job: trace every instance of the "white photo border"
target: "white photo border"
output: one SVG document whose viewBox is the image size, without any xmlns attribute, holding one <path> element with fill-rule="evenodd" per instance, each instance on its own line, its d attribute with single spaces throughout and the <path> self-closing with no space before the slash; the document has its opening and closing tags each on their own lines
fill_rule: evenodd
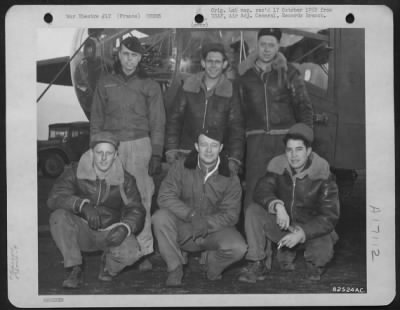
<svg viewBox="0 0 400 310">
<path fill-rule="evenodd" d="M 62 302 L 45 302 L 45 296 L 38 296 L 38 265 L 37 186 L 36 151 L 37 123 L 36 56 L 33 51 L 36 43 L 36 29 L 41 28 L 105 28 L 130 28 L 133 24 L 138 28 L 176 28 L 201 27 L 194 23 L 194 14 L 203 14 L 207 28 L 243 28 L 281 27 L 286 28 L 319 28 L 323 22 L 324 28 L 365 28 L 366 147 L 367 217 L 367 294 L 296 294 L 294 298 L 287 298 L 286 294 L 246 294 L 244 299 L 242 295 L 179 295 L 179 306 L 231 306 L 354 305 L 384 305 L 390 303 L 395 295 L 395 189 L 394 128 L 393 17 L 392 10 L 382 5 L 289 5 L 293 7 L 331 8 L 324 18 L 248 19 L 244 18 L 219 20 L 211 17 L 212 8 L 242 7 L 238 5 L 189 5 L 185 6 L 163 5 L 154 6 L 136 5 L 117 6 L 71 5 L 56 6 L 46 5 L 18 5 L 10 8 L 6 16 L 6 89 L 7 217 L 8 287 L 10 302 L 18 307 L 52 307 L 91 306 L 114 307 L 116 299 L 111 295 L 97 295 L 93 299 L 83 295 L 51 295 L 53 299 L 61 298 Z M 157 299 L 148 295 L 118 295 L 118 306 L 177 306 L 177 295 L 157 295 Z M 82 18 L 73 20 L 66 18 L 66 14 L 98 14 L 111 13 L 113 17 L 106 20 Z M 133 20 L 116 18 L 119 12 L 140 13 L 141 18 Z M 44 22 L 43 15 L 50 12 L 55 20 L 49 25 Z M 350 12 L 356 17 L 353 24 L 346 23 L 345 16 Z M 251 7 L 288 7 L 281 5 L 251 5 Z M 152 14 L 160 14 L 161 18 L 145 18 Z M 372 237 L 378 235 L 380 240 L 372 242 Z M 180 19 L 175 18 L 178 11 Z"/>
</svg>

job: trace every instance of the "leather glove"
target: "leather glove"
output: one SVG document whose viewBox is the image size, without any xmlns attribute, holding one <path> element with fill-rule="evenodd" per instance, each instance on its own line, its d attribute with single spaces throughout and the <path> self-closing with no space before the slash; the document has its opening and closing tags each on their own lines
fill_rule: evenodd
<svg viewBox="0 0 400 310">
<path fill-rule="evenodd" d="M 101 227 L 101 219 L 98 210 L 94 207 L 93 203 L 89 202 L 84 204 L 81 210 L 81 213 L 83 217 L 88 223 L 88 224 L 91 229 L 96 230 Z"/>
<path fill-rule="evenodd" d="M 194 242 L 197 238 L 202 237 L 204 238 L 207 235 L 208 231 L 208 227 L 206 219 L 204 217 L 196 216 L 192 219 L 191 226 L 192 224 L 192 239 Z"/>
<path fill-rule="evenodd" d="M 239 172 L 240 167 L 239 163 L 235 160 L 229 159 L 228 164 L 230 172 L 231 177 L 232 176 L 236 176 Z"/>
<path fill-rule="evenodd" d="M 161 173 L 161 157 L 158 155 L 153 155 L 149 163 L 149 167 L 148 172 L 150 176 Z"/>
<path fill-rule="evenodd" d="M 128 234 L 128 230 L 125 226 L 121 225 L 119 225 L 110 230 L 106 237 L 106 246 L 109 247 L 113 247 L 118 246 L 124 241 Z"/>
<path fill-rule="evenodd" d="M 171 165 L 177 160 L 178 160 L 179 156 L 179 151 L 174 149 L 172 150 L 168 150 L 165 154 L 167 163 Z"/>
</svg>

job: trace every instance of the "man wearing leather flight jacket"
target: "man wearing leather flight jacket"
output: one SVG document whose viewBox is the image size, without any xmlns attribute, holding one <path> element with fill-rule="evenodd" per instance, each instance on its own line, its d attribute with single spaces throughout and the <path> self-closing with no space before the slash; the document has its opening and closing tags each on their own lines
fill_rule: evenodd
<svg viewBox="0 0 400 310">
<path fill-rule="evenodd" d="M 64 267 L 70 271 L 68 276 L 63 283 L 64 288 L 79 288 L 82 281 L 82 258 L 81 251 L 103 251 L 99 279 L 103 281 L 111 281 L 123 268 L 136 262 L 142 255 L 136 236 L 143 229 L 146 211 L 141 202 L 141 198 L 134 177 L 124 170 L 122 163 L 117 154 L 117 150 L 119 142 L 114 135 L 108 132 L 99 132 L 91 137 L 91 148 L 83 154 L 79 162 L 67 167 L 63 174 L 58 178 L 49 194 L 47 205 L 53 211 L 50 216 L 50 230 L 53 238 L 63 257 Z"/>
<path fill-rule="evenodd" d="M 244 204 L 245 209 L 253 200 L 253 192 L 258 179 L 262 177 L 270 160 L 284 151 L 284 147 L 281 142 L 288 129 L 297 122 L 302 122 L 313 128 L 313 109 L 302 77 L 293 64 L 287 62 L 283 54 L 279 52 L 281 35 L 281 30 L 277 28 L 269 28 L 259 30 L 257 44 L 257 57 L 252 67 L 247 70 L 239 79 L 242 108 L 246 125 L 246 184 L 246 194 Z"/>
<path fill-rule="evenodd" d="M 266 174 L 258 181 L 254 193 L 254 203 L 249 206 L 245 213 L 245 230 L 249 248 L 245 258 L 250 262 L 240 276 L 239 281 L 254 283 L 265 278 L 265 261 L 272 252 L 265 249 L 267 239 L 277 244 L 277 257 L 281 270 L 290 271 L 295 269 L 294 261 L 297 250 L 302 249 L 308 270 L 308 280 L 319 280 L 328 262 L 332 259 L 334 252 L 333 246 L 339 238 L 334 230 L 340 214 L 338 191 L 334 176 L 331 174 L 328 162 L 312 151 L 311 146 L 313 139 L 313 131 L 306 124 L 298 123 L 291 127 L 284 139 L 285 153 L 273 158 L 269 163 Z"/>
</svg>

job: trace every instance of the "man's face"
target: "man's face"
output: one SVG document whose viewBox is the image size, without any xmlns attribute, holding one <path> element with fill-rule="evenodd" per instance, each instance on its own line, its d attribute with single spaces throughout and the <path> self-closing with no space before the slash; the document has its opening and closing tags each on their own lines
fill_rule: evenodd
<svg viewBox="0 0 400 310">
<path fill-rule="evenodd" d="M 123 70 L 125 74 L 129 75 L 133 73 L 136 69 L 136 68 L 140 61 L 142 56 L 140 53 L 137 53 L 132 51 L 127 48 L 122 44 L 118 56 L 119 54 L 119 59 Z"/>
<path fill-rule="evenodd" d="M 312 151 L 311 147 L 307 148 L 302 140 L 299 140 L 289 139 L 286 144 L 286 147 L 285 152 L 290 166 L 298 172 L 302 170 L 306 163 L 308 158 Z"/>
<path fill-rule="evenodd" d="M 276 37 L 268 35 L 264 36 L 262 36 L 258 39 L 257 48 L 258 58 L 260 61 L 268 63 L 268 62 L 272 61 L 278 52 L 279 51 L 280 45 Z"/>
<path fill-rule="evenodd" d="M 223 55 L 219 52 L 209 52 L 206 57 L 205 59 L 201 60 L 202 65 L 205 70 L 205 73 L 208 78 L 214 79 L 218 78 L 222 75 L 223 71 L 226 67 L 227 67 L 228 63 L 226 59 L 225 61 Z"/>
<path fill-rule="evenodd" d="M 117 155 L 117 152 L 115 148 L 112 144 L 108 143 L 104 142 L 106 143 L 98 143 L 93 149 L 93 154 L 94 154 L 93 158 L 95 167 L 100 171 L 105 172 L 107 172 L 111 167 Z"/>
<path fill-rule="evenodd" d="M 218 141 L 210 138 L 202 134 L 201 134 L 198 139 L 198 143 L 195 143 L 195 147 L 199 154 L 199 158 L 200 162 L 207 166 L 212 165 L 216 163 L 220 152 L 222 151 L 223 145 Z"/>
</svg>

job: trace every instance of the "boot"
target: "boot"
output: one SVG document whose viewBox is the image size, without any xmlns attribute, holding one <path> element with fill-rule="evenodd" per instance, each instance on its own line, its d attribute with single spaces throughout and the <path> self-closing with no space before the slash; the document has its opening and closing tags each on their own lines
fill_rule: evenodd
<svg viewBox="0 0 400 310">
<path fill-rule="evenodd" d="M 307 267 L 307 279 L 313 281 L 319 281 L 321 278 L 322 273 L 323 275 L 324 269 L 323 267 L 318 267 L 311 263 L 308 262 L 306 263 Z"/>
<path fill-rule="evenodd" d="M 243 282 L 252 283 L 256 283 L 256 281 L 260 281 L 265 279 L 266 267 L 263 261 L 259 259 L 259 261 L 250 262 L 242 269 L 241 274 L 238 279 L 239 281 Z"/>
<path fill-rule="evenodd" d="M 168 277 L 166 281 L 166 286 L 171 287 L 177 287 L 182 285 L 183 272 L 183 268 L 182 265 L 179 265 L 178 267 L 168 273 Z"/>
<path fill-rule="evenodd" d="M 106 257 L 104 252 L 101 257 L 100 266 L 100 270 L 98 275 L 98 279 L 102 281 L 109 282 L 113 280 L 114 275 L 113 275 L 110 273 L 109 272 L 105 266 L 106 261 Z"/>
<path fill-rule="evenodd" d="M 219 280 L 223 279 L 222 278 L 222 275 L 220 274 L 215 275 L 211 274 L 208 271 L 206 274 L 208 280 L 214 281 Z"/>
<path fill-rule="evenodd" d="M 286 249 L 281 249 L 277 250 L 277 260 L 282 271 L 286 271 L 291 272 L 289 271 L 294 271 L 295 269 L 294 261 L 296 257 L 296 252 L 297 251 L 288 249 L 284 248 Z"/>
<path fill-rule="evenodd" d="M 71 270 L 67 278 L 68 279 L 65 279 L 62 286 L 65 288 L 74 289 L 75 289 L 79 288 L 82 282 L 82 269 L 80 265 L 75 266 L 71 267 Z"/>
<path fill-rule="evenodd" d="M 152 264 L 148 258 L 144 258 L 139 264 L 138 269 L 141 271 L 148 271 L 152 270 Z"/>
</svg>

